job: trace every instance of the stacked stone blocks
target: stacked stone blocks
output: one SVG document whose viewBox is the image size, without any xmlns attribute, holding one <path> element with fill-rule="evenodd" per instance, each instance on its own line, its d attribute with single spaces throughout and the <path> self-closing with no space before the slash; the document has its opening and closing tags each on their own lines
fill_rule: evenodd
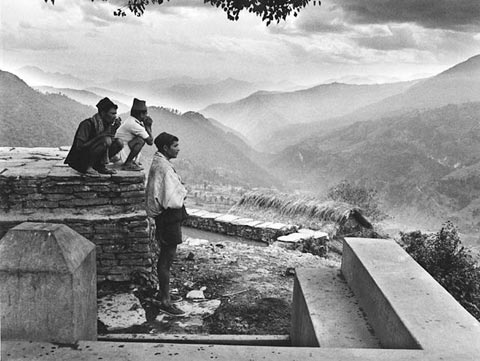
<svg viewBox="0 0 480 361">
<path fill-rule="evenodd" d="M 65 151 L 51 156 L 52 149 L 42 149 L 38 151 L 34 148 L 22 150 L 12 156 L 4 149 L 0 147 L 0 238 L 12 227 L 26 221 L 56 223 L 65 224 L 92 242 L 96 245 L 98 281 L 129 281 L 131 271 L 135 269 L 151 270 L 155 255 L 153 251 L 154 241 L 150 235 L 149 223 L 144 209 L 145 195 L 145 176 L 143 172 L 132 172 L 120 171 L 114 175 L 103 175 L 97 178 L 85 177 L 62 163 Z"/>
</svg>

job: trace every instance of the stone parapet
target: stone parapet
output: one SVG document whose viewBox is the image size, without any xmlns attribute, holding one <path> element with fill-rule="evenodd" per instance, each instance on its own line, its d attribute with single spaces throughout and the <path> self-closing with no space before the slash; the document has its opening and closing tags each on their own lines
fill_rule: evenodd
<svg viewBox="0 0 480 361">
<path fill-rule="evenodd" d="M 0 211 L 5 212 L 13 211 L 26 214 L 40 210 L 49 213 L 62 208 L 73 213 L 93 211 L 97 213 L 108 214 L 115 214 L 144 209 L 144 200 L 145 192 L 144 181 L 145 175 L 140 172 L 121 172 L 115 175 L 108 175 L 95 178 L 85 177 L 68 167 L 56 164 L 52 167 L 47 166 L 38 168 L 22 167 L 7 168 L 0 176 Z"/>
<path fill-rule="evenodd" d="M 67 153 L 65 149 L 45 148 L 0 148 L 0 238 L 10 229 L 23 222 L 40 222 L 65 224 L 96 245 L 98 281 L 124 281 L 129 280 L 131 272 L 136 269 L 150 270 L 155 261 L 154 243 L 150 235 L 149 223 L 144 209 L 145 195 L 145 174 L 141 172 L 129 172 L 119 170 L 115 175 L 102 175 L 98 177 L 86 177 L 62 163 Z"/>
</svg>

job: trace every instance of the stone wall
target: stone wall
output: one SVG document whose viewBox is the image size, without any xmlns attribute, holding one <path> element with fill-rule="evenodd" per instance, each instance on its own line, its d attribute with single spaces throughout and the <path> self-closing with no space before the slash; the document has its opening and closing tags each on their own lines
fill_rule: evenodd
<svg viewBox="0 0 480 361">
<path fill-rule="evenodd" d="M 61 150 L 30 148 L 8 150 L 0 147 L 0 238 L 12 227 L 25 221 L 36 222 L 61 223 L 67 225 L 96 245 L 98 280 L 126 281 L 133 270 L 138 268 L 150 270 L 154 261 L 153 243 L 150 234 L 149 224 L 144 208 L 145 184 L 145 176 L 143 172 L 131 172 L 119 171 L 114 175 L 103 175 L 98 178 L 85 177 L 63 164 L 66 152 Z"/>
</svg>

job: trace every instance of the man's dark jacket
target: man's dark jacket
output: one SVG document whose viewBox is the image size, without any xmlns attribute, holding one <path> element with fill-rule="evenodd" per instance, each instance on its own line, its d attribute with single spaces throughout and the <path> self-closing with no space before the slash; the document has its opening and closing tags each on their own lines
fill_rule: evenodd
<svg viewBox="0 0 480 361">
<path fill-rule="evenodd" d="M 104 122 L 98 113 L 92 117 L 84 120 L 80 123 L 75 135 L 74 138 L 73 144 L 66 158 L 64 163 L 67 164 L 77 171 L 84 173 L 91 164 L 89 157 L 92 156 L 88 147 L 83 147 L 84 144 L 89 141 L 102 134 L 109 134 L 113 137 L 114 132 L 111 125 Z"/>
</svg>

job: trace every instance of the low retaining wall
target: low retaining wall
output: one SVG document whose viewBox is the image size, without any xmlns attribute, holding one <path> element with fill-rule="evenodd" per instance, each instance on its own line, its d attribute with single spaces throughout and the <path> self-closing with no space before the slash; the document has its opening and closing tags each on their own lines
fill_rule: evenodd
<svg viewBox="0 0 480 361">
<path fill-rule="evenodd" d="M 264 242 L 270 244 L 277 240 L 278 237 L 296 232 L 296 227 L 292 225 L 288 225 L 280 223 L 258 221 L 248 218 L 243 218 L 238 216 L 226 214 L 214 213 L 202 210 L 192 209 L 188 209 L 189 218 L 184 223 L 185 226 L 228 235 L 241 237 L 247 239 Z"/>
</svg>

